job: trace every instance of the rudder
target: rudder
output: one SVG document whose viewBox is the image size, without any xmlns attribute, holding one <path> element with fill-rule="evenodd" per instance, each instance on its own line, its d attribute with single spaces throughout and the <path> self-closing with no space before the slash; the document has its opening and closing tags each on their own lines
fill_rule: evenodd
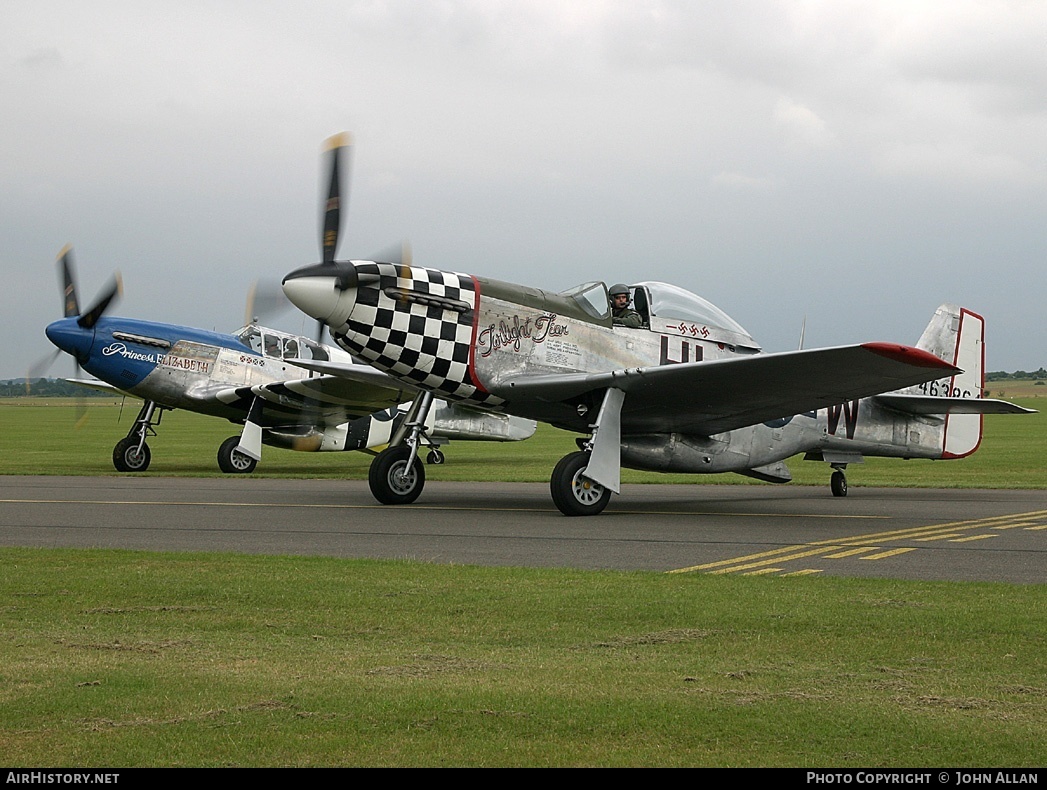
<svg viewBox="0 0 1047 790">
<path fill-rule="evenodd" d="M 984 389 L 984 318 L 968 309 L 944 303 L 938 308 L 916 346 L 959 368 L 963 371 L 950 378 L 924 384 L 910 391 L 932 396 L 964 398 L 982 398 Z M 959 458 L 973 453 L 980 445 L 983 418 L 981 414 L 946 414 L 942 443 L 942 458 Z"/>
</svg>

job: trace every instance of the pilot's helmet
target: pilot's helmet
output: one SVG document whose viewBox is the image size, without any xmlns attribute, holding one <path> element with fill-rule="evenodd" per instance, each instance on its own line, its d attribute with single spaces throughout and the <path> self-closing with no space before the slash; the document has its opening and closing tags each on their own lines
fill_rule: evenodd
<svg viewBox="0 0 1047 790">
<path fill-rule="evenodd" d="M 630 295 L 630 290 L 627 285 L 619 283 L 612 286 L 608 291 L 609 297 L 613 300 L 614 297 L 621 294 Z"/>
</svg>

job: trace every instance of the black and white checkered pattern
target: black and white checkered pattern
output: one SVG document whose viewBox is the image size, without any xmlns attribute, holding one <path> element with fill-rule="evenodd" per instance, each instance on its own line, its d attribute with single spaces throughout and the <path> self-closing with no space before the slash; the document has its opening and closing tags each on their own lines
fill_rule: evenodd
<svg viewBox="0 0 1047 790">
<path fill-rule="evenodd" d="M 486 392 L 472 378 L 469 365 L 477 297 L 475 281 L 467 275 L 390 263 L 357 263 L 356 268 L 359 279 L 356 303 L 345 325 L 331 332 L 336 340 L 352 354 L 395 377 L 407 380 L 446 399 L 495 406 L 505 401 Z M 440 305 L 424 305 L 410 299 L 396 299 L 387 294 L 389 288 L 405 294 L 428 294 L 466 303 L 470 309 L 459 312 Z"/>
</svg>

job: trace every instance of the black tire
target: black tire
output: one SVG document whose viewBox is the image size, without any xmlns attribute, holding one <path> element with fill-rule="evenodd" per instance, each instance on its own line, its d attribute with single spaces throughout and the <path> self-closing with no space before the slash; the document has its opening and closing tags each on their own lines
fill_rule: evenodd
<svg viewBox="0 0 1047 790">
<path fill-rule="evenodd" d="M 138 448 L 138 441 L 130 438 L 124 438 L 117 443 L 113 452 L 113 464 L 117 471 L 124 472 L 143 472 L 147 470 L 151 461 L 151 454 L 148 444 L 143 443 L 140 452 Z"/>
<path fill-rule="evenodd" d="M 832 474 L 830 482 L 830 487 L 834 497 L 847 497 L 848 487 L 846 478 L 843 472 L 838 470 Z"/>
<path fill-rule="evenodd" d="M 438 449 L 434 448 L 427 454 L 426 463 L 432 465 L 442 465 L 445 461 L 445 456 L 443 452 Z"/>
<path fill-rule="evenodd" d="M 424 466 L 415 454 L 408 469 L 408 459 L 411 455 L 410 448 L 402 445 L 388 448 L 377 455 L 370 466 L 368 480 L 371 492 L 380 503 L 390 505 L 401 505 L 413 503 L 420 495 L 424 487 L 425 479 Z"/>
<path fill-rule="evenodd" d="M 219 448 L 217 456 L 219 466 L 222 472 L 229 474 L 245 474 L 253 472 L 257 465 L 256 460 L 236 450 L 240 442 L 240 436 L 233 436 L 225 440 Z"/>
<path fill-rule="evenodd" d="M 579 451 L 568 455 L 561 459 L 554 469 L 550 481 L 550 491 L 555 505 L 565 516 L 587 516 L 596 515 L 603 511 L 611 498 L 611 491 L 581 475 L 589 464 L 589 453 Z"/>
</svg>

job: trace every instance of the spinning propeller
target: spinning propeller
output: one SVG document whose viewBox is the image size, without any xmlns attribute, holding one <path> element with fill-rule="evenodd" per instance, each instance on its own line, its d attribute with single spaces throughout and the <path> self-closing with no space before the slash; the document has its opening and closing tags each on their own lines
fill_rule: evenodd
<svg viewBox="0 0 1047 790">
<path fill-rule="evenodd" d="M 58 263 L 62 273 L 64 300 L 64 314 L 66 318 L 77 317 L 77 325 L 85 329 L 93 329 L 99 318 L 105 313 L 112 302 L 122 294 L 122 279 L 119 272 L 115 272 L 108 286 L 99 296 L 89 310 L 80 313 L 77 289 L 73 269 L 72 248 L 67 244 L 59 254 Z"/>
<path fill-rule="evenodd" d="M 323 205 L 320 242 L 322 263 L 306 267 L 295 274 L 327 274 L 336 278 L 337 286 L 342 291 L 357 284 L 357 276 L 355 269 L 346 263 L 340 263 L 335 260 L 344 222 L 342 209 L 348 207 L 348 193 L 343 188 L 343 180 L 349 172 L 352 145 L 351 136 L 347 133 L 340 133 L 329 138 L 325 143 L 326 197 L 321 197 Z M 384 249 L 374 260 L 410 266 L 411 262 L 411 250 L 408 242 L 402 242 L 399 246 Z M 323 320 L 318 319 L 317 341 L 321 340 L 325 324 Z M 285 279 L 293 278 L 294 274 Z"/>
<path fill-rule="evenodd" d="M 32 366 L 26 376 L 27 394 L 31 379 L 41 377 L 50 368 L 61 351 L 67 351 L 74 359 L 74 379 L 80 377 L 81 361 L 86 359 L 93 341 L 93 330 L 99 320 L 122 293 L 122 281 L 119 272 L 114 273 L 111 281 L 86 311 L 81 312 L 76 283 L 71 246 L 67 245 L 60 253 L 57 260 L 63 295 L 63 320 L 56 321 L 47 327 L 47 336 L 57 347 L 52 354 Z"/>
<path fill-rule="evenodd" d="M 51 366 L 61 351 L 69 353 L 74 358 L 74 379 L 80 376 L 81 354 L 86 357 L 90 347 L 90 334 L 73 328 L 68 319 L 76 319 L 75 324 L 82 330 L 92 330 L 113 302 L 122 292 L 122 281 L 119 272 L 114 273 L 110 283 L 87 311 L 81 314 L 73 263 L 72 248 L 67 244 L 59 254 L 57 261 L 63 293 L 63 314 L 67 321 L 56 321 L 47 328 L 47 336 L 58 347 L 49 356 L 32 366 L 27 375 L 27 390 L 30 379 L 42 376 Z"/>
</svg>

